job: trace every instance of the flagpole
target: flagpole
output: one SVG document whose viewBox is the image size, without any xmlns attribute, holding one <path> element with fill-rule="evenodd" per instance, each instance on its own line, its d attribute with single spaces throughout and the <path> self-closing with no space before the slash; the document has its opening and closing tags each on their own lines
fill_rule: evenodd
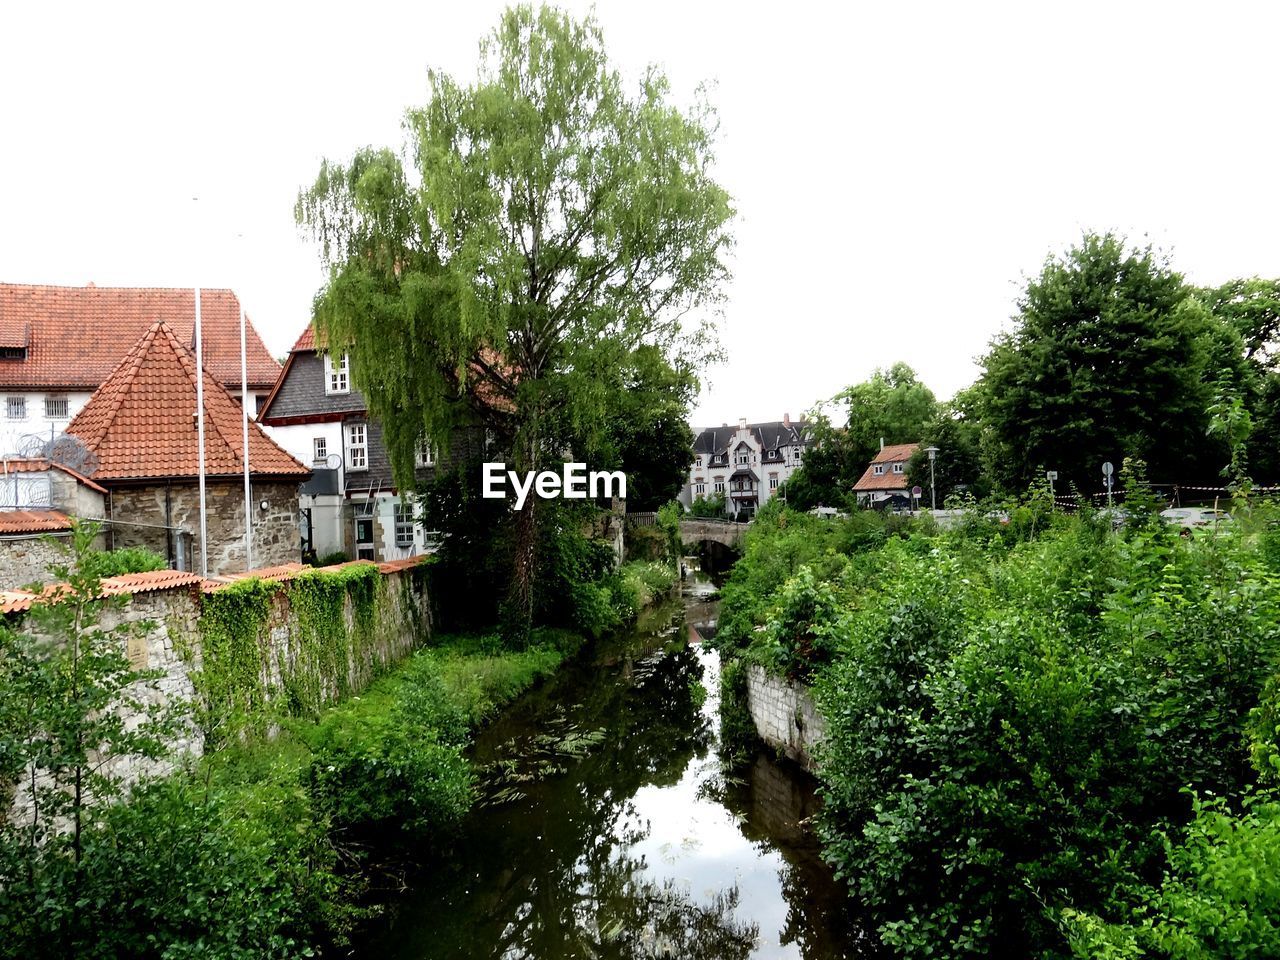
<svg viewBox="0 0 1280 960">
<path fill-rule="evenodd" d="M 243 471 L 244 497 L 246 570 L 253 570 L 252 543 L 252 521 L 249 446 L 249 396 L 247 376 L 246 320 L 243 302 L 240 300 L 240 344 L 242 383 Z"/>
<path fill-rule="evenodd" d="M 201 292 L 198 286 L 194 288 L 195 304 L 195 328 L 197 375 L 196 379 L 197 389 L 198 477 L 199 488 L 201 541 L 200 546 L 202 576 L 208 577 L 207 525 L 206 512 L 205 431 L 203 345 L 201 311 Z"/>
</svg>

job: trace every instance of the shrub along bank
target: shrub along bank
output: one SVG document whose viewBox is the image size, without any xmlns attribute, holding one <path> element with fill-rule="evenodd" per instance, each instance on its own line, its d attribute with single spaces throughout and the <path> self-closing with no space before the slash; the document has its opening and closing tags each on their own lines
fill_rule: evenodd
<svg viewBox="0 0 1280 960">
<path fill-rule="evenodd" d="M 1247 957 L 1280 955 L 1280 804 L 1270 792 L 1280 770 L 1280 539 L 1272 512 L 1241 510 L 1231 526 L 1185 538 L 1140 509 L 1119 533 L 1107 518 L 1055 516 L 1033 501 L 1003 525 L 975 516 L 955 531 L 886 530 L 878 517 L 826 522 L 777 510 L 762 517 L 726 587 L 719 640 L 728 654 L 813 683 L 830 728 L 821 770 L 825 803 L 820 828 L 825 854 L 873 916 L 882 940 L 905 956 Z M 726 726 L 743 726 L 728 696 Z M 737 667 L 725 670 L 730 695 Z"/>
<path fill-rule="evenodd" d="M 0 897 L 0 953 L 7 956 L 267 958 L 309 956 L 344 943 L 353 926 L 368 915 L 365 869 L 397 844 L 441 845 L 472 802 L 472 771 L 462 752 L 470 729 L 555 667 L 581 643 L 574 634 L 541 630 L 525 651 L 505 651 L 494 637 L 447 637 L 416 654 L 365 691 L 311 717 L 279 718 L 280 728 L 273 739 L 253 738 L 226 747 L 179 774 L 138 786 L 126 801 L 91 810 L 80 841 L 83 852 L 78 867 L 63 844 L 35 854 L 12 831 L 5 832 Z"/>
</svg>

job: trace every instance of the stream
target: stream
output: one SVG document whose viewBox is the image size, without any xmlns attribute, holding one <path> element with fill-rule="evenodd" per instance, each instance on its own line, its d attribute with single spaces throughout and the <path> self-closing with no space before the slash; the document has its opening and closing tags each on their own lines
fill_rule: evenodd
<svg viewBox="0 0 1280 960">
<path fill-rule="evenodd" d="M 626 634 L 594 644 L 543 685 L 519 699 L 478 735 L 471 754 L 482 771 L 479 803 L 464 825 L 452 859 L 426 865 L 356 955 L 365 958 L 528 958 L 534 960 L 581 958 L 801 958 L 819 960 L 872 955 L 852 916 L 848 896 L 826 867 L 805 821 L 817 810 L 813 781 L 805 772 L 761 752 L 739 779 L 726 777 L 716 755 L 718 656 L 698 641 L 714 632 L 718 606 L 713 585 L 696 572 L 677 597 L 651 609 Z"/>
</svg>

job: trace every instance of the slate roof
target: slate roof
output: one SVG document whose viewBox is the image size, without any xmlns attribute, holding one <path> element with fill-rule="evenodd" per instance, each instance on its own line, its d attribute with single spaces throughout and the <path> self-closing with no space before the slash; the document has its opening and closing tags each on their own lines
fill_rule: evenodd
<svg viewBox="0 0 1280 960">
<path fill-rule="evenodd" d="M 66 428 L 66 433 L 80 439 L 96 456 L 98 465 L 91 475 L 94 480 L 176 478 L 194 478 L 198 475 L 197 376 L 195 357 L 166 322 L 158 321 L 149 328 Z M 205 421 L 205 468 L 207 476 L 235 476 L 243 472 L 242 409 L 206 370 L 204 377 Z M 249 423 L 249 455 L 251 472 L 256 475 L 307 477 L 311 472 L 269 438 L 256 422 Z"/>
<path fill-rule="evenodd" d="M 66 531 L 71 529 L 71 521 L 68 516 L 58 511 L 50 510 L 0 510 L 0 536 L 31 533 L 41 533 Z"/>
<path fill-rule="evenodd" d="M 805 435 L 808 425 L 805 420 L 793 420 L 789 424 L 779 421 L 746 425 L 763 450 L 771 451 L 780 447 L 810 442 Z M 738 425 L 705 428 L 697 433 L 694 445 L 694 453 L 706 455 L 721 453 L 726 450 L 738 431 Z"/>
<path fill-rule="evenodd" d="M 895 474 L 889 468 L 879 475 L 874 474 L 874 464 L 889 464 L 897 462 L 907 463 L 919 448 L 919 443 L 888 445 L 879 451 L 868 465 L 862 476 L 854 486 L 856 492 L 866 492 L 888 490 L 908 490 L 911 484 L 907 473 Z"/>
<path fill-rule="evenodd" d="M 194 294 L 192 289 L 85 287 L 68 287 L 0 283 L 0 347 L 28 347 L 27 359 L 0 359 L 0 387 L 65 388 L 96 389 L 118 365 L 126 345 L 137 341 L 158 319 L 167 322 L 184 345 L 194 350 Z M 239 301 L 234 292 L 226 289 L 201 290 L 203 356 L 206 368 L 222 385 L 240 387 Z M 246 349 L 249 386 L 265 390 L 275 383 L 281 367 L 271 356 L 251 322 L 246 319 Z"/>
</svg>

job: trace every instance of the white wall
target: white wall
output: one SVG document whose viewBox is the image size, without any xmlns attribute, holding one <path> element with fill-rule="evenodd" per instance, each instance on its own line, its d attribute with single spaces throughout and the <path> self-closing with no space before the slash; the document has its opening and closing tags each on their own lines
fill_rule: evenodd
<svg viewBox="0 0 1280 960">
<path fill-rule="evenodd" d="M 11 390 L 0 393 L 0 453 L 15 454 L 23 452 L 26 437 L 34 435 L 46 440 L 62 434 L 70 420 L 80 411 L 91 396 L 91 391 L 49 393 L 38 391 Z M 53 419 L 46 417 L 44 404 L 46 397 L 65 397 L 68 402 L 68 417 Z M 8 414 L 8 397 L 24 397 L 26 417 L 22 419 L 9 419 Z"/>
</svg>

